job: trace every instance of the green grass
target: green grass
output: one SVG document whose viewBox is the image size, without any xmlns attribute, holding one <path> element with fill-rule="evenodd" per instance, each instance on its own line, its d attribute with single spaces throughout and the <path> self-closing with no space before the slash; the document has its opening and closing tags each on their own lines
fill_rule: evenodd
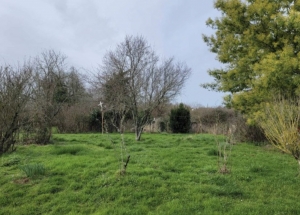
<svg viewBox="0 0 300 215">
<path fill-rule="evenodd" d="M 126 175 L 122 176 L 117 174 L 119 167 L 119 144 L 121 140 L 119 135 L 83 134 L 55 134 L 53 138 L 53 144 L 44 146 L 31 145 L 27 146 L 19 146 L 16 152 L 0 157 L 0 214 L 6 215 L 29 214 L 146 214 L 257 214 L 300 214 L 300 179 L 298 172 L 297 162 L 290 156 L 264 146 L 257 146 L 249 144 L 237 144 L 233 148 L 229 162 L 231 173 L 225 175 L 218 173 L 217 156 L 217 147 L 213 136 L 209 135 L 149 134 L 143 134 L 141 142 L 135 142 L 133 134 L 125 134 L 125 140 L 127 147 L 127 151 L 131 156 Z M 21 168 L 25 166 L 36 169 L 38 164 L 43 166 L 44 170 L 42 174 L 38 171 L 38 177 L 29 177 Z"/>
<path fill-rule="evenodd" d="M 32 178 L 45 175 L 45 170 L 46 172 L 44 165 L 40 163 L 36 163 L 34 164 L 27 164 L 23 166 L 20 166 L 20 169 L 25 173 L 27 177 Z"/>
</svg>

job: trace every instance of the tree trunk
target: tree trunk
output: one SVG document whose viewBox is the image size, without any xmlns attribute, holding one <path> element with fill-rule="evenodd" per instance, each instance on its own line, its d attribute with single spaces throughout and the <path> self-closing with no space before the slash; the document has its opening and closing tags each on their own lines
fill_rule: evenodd
<svg viewBox="0 0 300 215">
<path fill-rule="evenodd" d="M 142 132 L 143 131 L 143 127 L 136 127 L 135 131 L 136 137 L 136 141 L 140 141 Z"/>
</svg>

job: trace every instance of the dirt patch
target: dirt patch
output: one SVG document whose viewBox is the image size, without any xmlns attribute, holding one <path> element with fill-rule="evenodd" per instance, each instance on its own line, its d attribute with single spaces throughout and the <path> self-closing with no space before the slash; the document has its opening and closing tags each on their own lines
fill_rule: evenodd
<svg viewBox="0 0 300 215">
<path fill-rule="evenodd" d="M 13 181 L 14 183 L 19 184 L 25 184 L 29 183 L 30 179 L 28 177 L 24 177 L 26 178 L 17 179 Z"/>
</svg>

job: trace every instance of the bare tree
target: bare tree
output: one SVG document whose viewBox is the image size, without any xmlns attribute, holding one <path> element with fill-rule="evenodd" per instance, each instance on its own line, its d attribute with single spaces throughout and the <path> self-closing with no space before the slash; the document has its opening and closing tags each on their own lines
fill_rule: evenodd
<svg viewBox="0 0 300 215">
<path fill-rule="evenodd" d="M 159 63 L 159 58 L 151 48 L 143 37 L 139 36 L 126 36 L 125 41 L 116 46 L 116 50 L 108 52 L 104 57 L 103 64 L 100 70 L 99 78 L 99 82 L 101 86 L 103 95 L 106 105 L 119 110 L 130 111 L 134 122 L 136 140 L 140 140 L 144 126 L 150 122 L 152 113 L 157 107 L 170 101 L 179 93 L 190 74 L 190 69 L 183 63 L 176 63 L 172 57 Z"/>
<path fill-rule="evenodd" d="M 31 92 L 31 79 L 32 69 L 26 62 L 24 65 L 14 68 L 10 66 L 6 66 L 0 67 L 0 132 L 0 155 L 6 152 L 15 150 L 15 144 L 18 140 L 18 133 L 23 124 L 23 120 L 25 113 L 25 108 L 27 103 L 28 103 Z"/>
<path fill-rule="evenodd" d="M 65 82 L 67 75 L 66 70 L 67 72 L 66 62 L 65 64 L 66 57 L 60 53 L 56 53 L 54 50 L 50 50 L 44 52 L 39 56 L 35 58 L 33 66 L 34 66 L 34 91 L 32 99 L 33 103 L 32 104 L 33 110 L 34 122 L 36 130 L 35 141 L 40 144 L 46 144 L 50 141 L 51 133 L 51 128 L 53 124 L 55 117 L 59 112 L 64 102 L 66 102 L 69 98 L 68 93 L 68 89 Z"/>
</svg>

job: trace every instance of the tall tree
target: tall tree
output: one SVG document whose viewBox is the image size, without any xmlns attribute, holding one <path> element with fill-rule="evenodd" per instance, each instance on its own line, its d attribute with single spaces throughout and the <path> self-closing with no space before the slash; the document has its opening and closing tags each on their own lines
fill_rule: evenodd
<svg viewBox="0 0 300 215">
<path fill-rule="evenodd" d="M 172 57 L 161 62 L 158 57 L 143 37 L 139 36 L 127 36 L 124 42 L 118 44 L 114 51 L 110 51 L 105 55 L 99 76 L 102 84 L 105 88 L 103 98 L 106 105 L 125 111 L 130 111 L 134 122 L 136 140 L 140 140 L 144 126 L 149 123 L 153 110 L 159 106 L 171 100 L 179 93 L 190 73 L 190 69 L 183 63 L 176 63 Z"/>
<path fill-rule="evenodd" d="M 207 25 L 216 30 L 214 35 L 210 36 L 203 35 L 204 40 L 210 48 L 210 51 L 217 54 L 217 59 L 224 64 L 224 68 L 220 69 L 209 70 L 209 74 L 215 79 L 213 83 L 202 84 L 204 87 L 218 91 L 229 92 L 230 96 L 225 100 L 229 105 L 247 114 L 251 119 L 261 107 L 264 102 L 269 100 L 273 97 L 272 94 L 280 94 L 287 97 L 293 97 L 300 94 L 300 24 L 300 1 L 292 0 L 269 0 L 265 1 L 257 0 L 216 0 L 214 5 L 216 9 L 222 13 L 221 17 L 207 20 Z"/>
</svg>

